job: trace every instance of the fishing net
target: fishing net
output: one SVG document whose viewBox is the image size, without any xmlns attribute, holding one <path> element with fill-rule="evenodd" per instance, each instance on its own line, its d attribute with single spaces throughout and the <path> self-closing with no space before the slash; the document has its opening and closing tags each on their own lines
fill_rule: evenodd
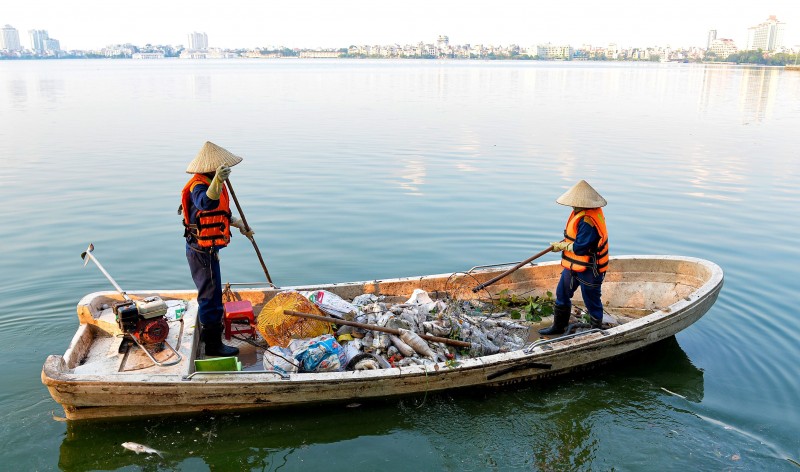
<svg viewBox="0 0 800 472">
<path fill-rule="evenodd" d="M 494 306 L 491 294 L 486 288 L 473 292 L 473 288 L 477 287 L 480 283 L 472 274 L 464 272 L 458 272 L 450 275 L 445 284 L 444 292 L 446 293 L 447 313 L 456 316 L 464 315 L 477 316 L 490 316 L 494 311 Z"/>
<path fill-rule="evenodd" d="M 473 346 L 469 355 L 477 356 L 512 350 L 519 349 L 528 341 L 531 326 L 525 322 L 525 316 L 516 308 L 508 305 L 507 300 L 514 297 L 507 291 L 498 291 L 493 287 L 485 287 L 474 291 L 487 277 L 476 277 L 472 272 L 460 272 L 451 274 L 446 283 L 444 291 L 447 295 L 447 306 L 443 313 L 456 328 L 460 339 L 471 342 Z"/>
<path fill-rule="evenodd" d="M 272 346 L 287 347 L 292 339 L 313 338 L 323 334 L 333 334 L 332 325 L 328 323 L 284 314 L 284 310 L 290 310 L 324 316 L 317 306 L 299 293 L 294 291 L 287 291 L 279 293 L 262 308 L 257 320 L 257 328 L 264 339 Z"/>
</svg>

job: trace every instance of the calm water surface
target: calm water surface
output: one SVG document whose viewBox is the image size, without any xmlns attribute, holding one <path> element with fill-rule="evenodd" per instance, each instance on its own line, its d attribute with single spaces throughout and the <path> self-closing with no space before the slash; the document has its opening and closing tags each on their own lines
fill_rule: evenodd
<svg viewBox="0 0 800 472">
<path fill-rule="evenodd" d="M 797 232 L 800 171 L 800 73 L 780 69 L 672 64 L 636 64 L 392 61 L 97 61 L 0 62 L 0 191 L 3 251 L 0 275 L 0 468 L 11 470 L 317 470 L 731 470 L 798 470 L 800 443 Z M 112 288 L 96 268 L 82 269 L 79 254 L 92 241 L 99 258 L 124 289 L 192 288 L 176 209 L 188 162 L 208 139 L 246 158 L 231 177 L 275 282 L 282 286 L 461 271 L 475 265 L 522 260 L 559 238 L 568 212 L 553 200 L 579 179 L 586 179 L 606 197 L 612 254 L 677 254 L 711 259 L 724 269 L 726 282 L 718 301 L 705 317 L 679 335 L 588 375 L 494 392 L 431 395 L 352 408 L 340 406 L 293 411 L 71 424 L 52 420 L 60 411 L 38 379 L 46 355 L 64 352 L 76 328 L 75 304 L 85 293 Z M 248 241 L 238 237 L 222 254 L 223 278 L 234 283 L 264 280 Z M 119 447 L 129 440 L 167 451 L 164 459 L 136 455 Z"/>
</svg>

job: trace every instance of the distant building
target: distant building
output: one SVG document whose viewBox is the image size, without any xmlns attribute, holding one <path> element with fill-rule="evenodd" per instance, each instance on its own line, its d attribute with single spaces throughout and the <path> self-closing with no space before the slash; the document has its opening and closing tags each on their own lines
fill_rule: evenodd
<svg viewBox="0 0 800 472">
<path fill-rule="evenodd" d="M 28 30 L 31 46 L 31 50 L 38 54 L 45 54 L 52 55 L 57 53 L 61 50 L 60 43 L 57 39 L 51 38 L 46 30 Z"/>
<path fill-rule="evenodd" d="M 31 46 L 31 50 L 38 53 L 45 53 L 45 46 L 44 41 L 50 38 L 46 30 L 29 30 L 29 34 Z"/>
<path fill-rule="evenodd" d="M 324 51 L 301 51 L 299 55 L 300 58 L 338 58 L 342 53 L 337 50 L 326 50 Z"/>
<path fill-rule="evenodd" d="M 19 34 L 17 30 L 10 25 L 6 24 L 2 29 L 2 35 L 0 35 L 0 49 L 4 49 L 10 51 L 18 51 L 22 49 L 20 43 Z"/>
<path fill-rule="evenodd" d="M 764 22 L 748 29 L 747 50 L 755 50 L 760 49 L 764 51 L 773 51 L 783 47 L 783 35 L 785 24 L 777 20 L 776 16 L 772 15 Z"/>
<path fill-rule="evenodd" d="M 729 56 L 738 52 L 738 49 L 733 40 L 731 39 L 720 38 L 712 40 L 709 49 L 709 51 L 715 54 L 717 58 L 721 59 L 725 59 Z"/>
<path fill-rule="evenodd" d="M 570 46 L 560 46 L 549 44 L 543 45 L 537 45 L 536 49 L 537 51 L 537 55 L 542 59 L 571 59 L 575 50 Z"/>
<path fill-rule="evenodd" d="M 707 44 L 706 49 L 709 50 L 711 49 L 711 42 L 717 39 L 717 30 L 713 29 L 708 31 Z"/>
<path fill-rule="evenodd" d="M 165 56 L 163 52 L 146 52 L 144 53 L 140 52 L 132 54 L 132 59 L 164 59 Z"/>
<path fill-rule="evenodd" d="M 188 35 L 188 49 L 192 50 L 201 51 L 208 49 L 208 38 L 206 33 L 193 32 Z"/>
<path fill-rule="evenodd" d="M 196 51 L 185 49 L 178 55 L 182 59 L 208 59 L 208 53 L 206 52 Z"/>
</svg>

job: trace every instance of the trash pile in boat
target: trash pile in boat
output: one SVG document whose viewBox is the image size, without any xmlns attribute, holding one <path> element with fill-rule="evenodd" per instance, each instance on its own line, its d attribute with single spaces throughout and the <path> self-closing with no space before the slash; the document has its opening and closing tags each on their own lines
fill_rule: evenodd
<svg viewBox="0 0 800 472">
<path fill-rule="evenodd" d="M 278 294 L 265 305 L 258 317 L 258 330 L 270 346 L 264 354 L 264 368 L 284 373 L 303 372 L 326 372 L 348 370 L 367 370 L 416 365 L 430 365 L 441 362 L 456 366 L 459 360 L 521 349 L 527 342 L 530 326 L 508 317 L 507 313 L 493 313 L 493 305 L 476 300 L 434 300 L 423 290 L 417 288 L 406 302 L 393 304 L 385 303 L 385 297 L 372 294 L 362 294 L 349 302 L 330 292 L 322 290 L 307 292 L 285 291 Z M 299 312 L 384 328 L 393 333 L 346 325 L 337 328 L 331 323 L 289 315 L 289 311 Z M 444 338 L 441 342 L 427 341 L 420 336 Z"/>
</svg>

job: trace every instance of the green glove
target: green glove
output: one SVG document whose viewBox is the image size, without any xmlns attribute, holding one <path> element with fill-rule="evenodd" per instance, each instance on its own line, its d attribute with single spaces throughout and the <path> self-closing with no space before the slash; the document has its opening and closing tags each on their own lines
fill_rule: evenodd
<svg viewBox="0 0 800 472">
<path fill-rule="evenodd" d="M 224 165 L 220 165 L 217 169 L 214 177 L 209 185 L 206 195 L 213 200 L 219 200 L 222 190 L 224 181 L 227 180 L 231 172 L 230 167 Z"/>
<path fill-rule="evenodd" d="M 551 244 L 553 252 L 558 252 L 565 251 L 572 252 L 573 248 L 573 243 L 568 241 L 561 241 L 557 242 L 552 242 Z"/>
<path fill-rule="evenodd" d="M 230 225 L 239 229 L 241 234 L 245 235 L 249 238 L 254 235 L 254 231 L 252 229 L 248 230 L 246 228 L 243 220 L 235 216 L 231 216 Z"/>
</svg>

